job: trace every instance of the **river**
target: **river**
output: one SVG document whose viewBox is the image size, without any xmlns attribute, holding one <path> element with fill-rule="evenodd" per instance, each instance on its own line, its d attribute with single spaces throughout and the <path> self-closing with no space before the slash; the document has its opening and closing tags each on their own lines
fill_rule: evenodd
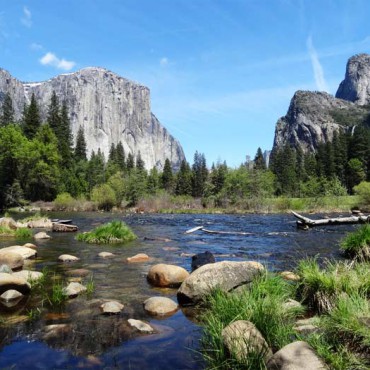
<svg viewBox="0 0 370 370">
<path fill-rule="evenodd" d="M 339 240 L 357 226 L 342 226 L 319 228 L 306 231 L 297 231 L 292 215 L 137 215 L 125 216 L 100 213 L 52 213 L 49 218 L 70 218 L 83 232 L 112 219 L 121 219 L 130 225 L 139 238 L 124 246 L 106 246 L 90 245 L 76 241 L 74 233 L 51 233 L 52 239 L 38 242 L 38 258 L 30 263 L 32 269 L 40 271 L 45 267 L 57 275 L 67 278 L 69 270 L 81 268 L 88 269 L 96 288 L 90 297 L 83 296 L 69 301 L 62 310 L 42 309 L 40 317 L 35 320 L 0 326 L 0 368 L 23 369 L 73 369 L 80 368 L 101 369 L 203 369 L 205 365 L 199 353 L 199 341 L 202 329 L 197 324 L 192 310 L 180 310 L 169 318 L 150 317 L 143 309 L 142 301 L 151 296 L 165 296 L 176 300 L 176 290 L 153 288 L 146 282 L 146 275 L 150 267 L 157 263 L 167 263 L 181 266 L 191 271 L 191 254 L 209 251 L 215 254 L 216 260 L 252 260 L 261 262 L 273 271 L 292 270 L 300 258 L 318 255 L 322 258 L 340 259 Z M 40 302 L 31 297 L 27 297 L 11 309 L 0 306 L 0 316 L 5 324 L 15 314 L 24 315 L 40 306 Z M 159 334 L 147 335 L 133 335 L 126 322 L 129 318 L 141 319 L 148 322 L 158 330 Z M 100 299 L 117 299 L 125 305 L 121 315 L 105 317 L 99 313 Z M 251 235 L 233 235 L 207 234 L 201 231 L 184 235 L 185 230 L 201 225 L 209 230 L 247 232 Z M 61 333 L 57 338 L 44 336 L 46 325 L 68 324 L 69 330 Z M 149 262 L 130 264 L 125 262 L 126 258 L 139 253 L 147 253 L 151 258 Z M 63 264 L 57 262 L 58 255 L 66 253 L 81 258 L 77 263 Z M 25 243 L 25 241 L 0 240 L 0 247 Z M 97 256 L 100 251 L 107 251 L 115 254 L 115 258 L 103 259 Z"/>
</svg>

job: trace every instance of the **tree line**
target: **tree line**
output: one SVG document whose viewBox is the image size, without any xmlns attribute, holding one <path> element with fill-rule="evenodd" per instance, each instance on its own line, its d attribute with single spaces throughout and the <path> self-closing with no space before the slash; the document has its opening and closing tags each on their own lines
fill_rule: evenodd
<svg viewBox="0 0 370 370">
<path fill-rule="evenodd" d="M 327 195 L 343 195 L 351 192 L 354 186 L 364 180 L 370 180 L 370 130 L 365 126 L 357 126 L 352 135 L 348 133 L 335 133 L 332 142 L 323 143 L 318 146 L 316 153 L 304 154 L 302 150 L 293 148 L 288 145 L 274 151 L 271 156 L 270 168 L 267 168 L 260 147 L 252 161 L 246 161 L 236 168 L 229 168 L 225 161 L 207 166 L 205 155 L 197 151 L 191 165 L 185 160 L 181 162 L 179 170 L 175 173 L 168 158 L 161 172 L 154 167 L 148 172 L 140 154 L 126 153 L 121 142 L 111 145 L 108 158 L 99 150 L 87 157 L 87 148 L 83 128 L 79 128 L 75 144 L 72 136 L 67 105 L 65 101 L 61 102 L 53 91 L 47 111 L 46 123 L 41 121 L 40 111 L 36 97 L 32 95 L 29 105 L 25 105 L 20 122 L 15 122 L 11 97 L 7 94 L 3 101 L 0 117 L 0 208 L 23 204 L 27 201 L 51 201 L 58 197 L 65 197 L 90 199 L 98 203 L 100 208 L 107 209 L 120 205 L 135 206 L 140 199 L 162 193 L 178 196 L 201 198 L 205 206 L 226 207 L 236 204 L 244 199 L 257 199 L 277 196 L 304 197 Z"/>
</svg>

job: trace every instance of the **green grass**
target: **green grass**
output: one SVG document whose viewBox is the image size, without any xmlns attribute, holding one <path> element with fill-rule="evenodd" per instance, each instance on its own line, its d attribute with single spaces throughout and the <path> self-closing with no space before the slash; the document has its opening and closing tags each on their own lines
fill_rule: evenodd
<svg viewBox="0 0 370 370">
<path fill-rule="evenodd" d="M 301 277 L 297 289 L 300 299 L 308 304 L 310 308 L 319 313 L 329 312 L 333 309 L 338 298 L 343 293 L 350 294 L 357 293 L 370 294 L 370 263 L 361 263 L 357 264 L 342 262 L 333 263 L 329 261 L 325 269 L 320 268 L 316 259 L 306 259 L 299 262 L 297 270 L 297 274 Z"/>
<path fill-rule="evenodd" d="M 28 216 L 20 220 L 19 221 L 19 222 L 24 223 L 26 223 L 30 221 L 34 221 L 38 220 L 43 219 L 46 217 L 44 216 L 39 212 L 36 212 L 35 214 Z"/>
<path fill-rule="evenodd" d="M 23 228 L 24 227 L 20 228 L 19 227 L 16 231 L 15 229 L 15 237 L 19 239 L 27 239 L 31 238 L 33 234 L 31 230 L 27 228 Z"/>
<path fill-rule="evenodd" d="M 79 241 L 83 241 L 89 243 L 99 244 L 122 243 L 128 242 L 136 239 L 137 237 L 133 232 L 124 222 L 120 221 L 113 221 L 106 224 L 100 226 L 89 232 L 82 233 L 77 235 L 76 239 Z"/>
<path fill-rule="evenodd" d="M 0 226 L 0 237 L 10 237 L 15 236 L 15 231 L 17 230 L 11 229 L 9 228 L 4 226 Z"/>
<path fill-rule="evenodd" d="M 253 322 L 264 337 L 271 348 L 276 350 L 289 343 L 294 334 L 293 327 L 295 318 L 298 314 L 297 310 L 285 309 L 282 304 L 294 295 L 294 286 L 279 277 L 267 273 L 250 284 L 250 289 L 239 294 L 235 293 L 231 294 L 216 290 L 207 298 L 207 309 L 202 318 L 204 329 L 204 336 L 202 340 L 203 355 L 210 368 L 225 369 L 264 369 L 265 365 L 262 356 L 255 354 L 240 361 L 235 356 L 227 354 L 224 348 L 221 335 L 222 329 L 232 322 L 238 320 L 247 320 Z"/>
<path fill-rule="evenodd" d="M 341 249 L 346 257 L 352 258 L 356 260 L 363 261 L 370 261 L 370 224 L 362 225 L 356 232 L 348 233 L 341 243 Z"/>
</svg>

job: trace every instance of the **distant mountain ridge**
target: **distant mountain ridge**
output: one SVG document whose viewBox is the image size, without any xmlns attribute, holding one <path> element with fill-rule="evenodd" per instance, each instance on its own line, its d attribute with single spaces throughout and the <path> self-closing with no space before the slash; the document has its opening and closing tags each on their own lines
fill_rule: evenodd
<svg viewBox="0 0 370 370">
<path fill-rule="evenodd" d="M 339 131 L 352 130 L 354 126 L 367 122 L 370 115 L 370 107 L 368 106 L 370 102 L 370 55 L 366 54 L 359 54 L 350 58 L 347 63 L 345 78 L 340 84 L 335 97 L 325 92 L 297 91 L 292 98 L 287 114 L 279 119 L 276 125 L 273 149 L 279 148 L 287 144 L 297 148 L 301 148 L 305 153 L 310 152 L 314 152 L 320 142 L 332 141 L 334 132 Z"/>
<path fill-rule="evenodd" d="M 99 147 L 107 159 L 112 142 L 115 146 L 121 141 L 126 152 L 137 156 L 139 152 L 148 170 L 155 166 L 161 170 L 167 157 L 175 168 L 179 168 L 181 161 L 186 158 L 180 144 L 157 119 L 151 111 L 150 100 L 150 90 L 146 87 L 128 80 L 104 68 L 88 67 L 73 73 L 62 74 L 43 82 L 24 83 L 15 78 L 4 69 L 0 69 L 0 104 L 7 92 L 12 97 L 16 120 L 21 118 L 24 106 L 30 102 L 30 98 L 34 93 L 40 108 L 41 117 L 45 122 L 52 93 L 55 92 L 60 101 L 66 100 L 69 111 L 72 132 L 75 139 L 80 125 L 84 128 L 87 149 L 89 154 L 93 151 L 97 152 Z"/>
</svg>

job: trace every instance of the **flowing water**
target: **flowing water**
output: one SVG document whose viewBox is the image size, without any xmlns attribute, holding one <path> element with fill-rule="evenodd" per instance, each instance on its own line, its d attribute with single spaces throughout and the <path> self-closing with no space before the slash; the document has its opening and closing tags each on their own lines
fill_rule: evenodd
<svg viewBox="0 0 370 370">
<path fill-rule="evenodd" d="M 253 260 L 262 262 L 271 270 L 279 271 L 294 268 L 298 260 L 306 256 L 320 255 L 320 258 L 340 258 L 338 243 L 346 232 L 353 230 L 356 226 L 342 226 L 319 228 L 306 231 L 296 231 L 294 218 L 289 215 L 149 215 L 115 216 L 97 213 L 50 214 L 51 218 L 71 218 L 81 231 L 86 231 L 102 223 L 115 219 L 123 219 L 138 236 L 137 240 L 123 246 L 106 246 L 90 245 L 75 241 L 74 233 L 52 233 L 52 239 L 38 242 L 38 258 L 30 263 L 30 268 L 39 271 L 46 267 L 56 275 L 68 279 L 70 270 L 82 268 L 89 270 L 89 276 L 83 279 L 84 284 L 92 277 L 95 287 L 92 296 L 83 296 L 69 301 L 62 310 L 40 307 L 40 301 L 31 296 L 24 299 L 13 308 L 0 307 L 0 318 L 3 323 L 0 327 L 0 368 L 19 369 L 63 369 L 67 368 L 118 369 L 203 369 L 205 365 L 199 353 L 199 341 L 202 329 L 197 324 L 194 310 L 180 310 L 172 316 L 165 318 L 151 317 L 143 309 L 143 301 L 152 296 L 165 296 L 176 300 L 176 289 L 153 288 L 146 282 L 146 275 L 150 267 L 157 263 L 167 263 L 181 266 L 190 271 L 192 254 L 210 251 L 215 255 L 216 261 L 227 260 Z M 116 299 L 125 305 L 121 315 L 107 317 L 100 314 L 99 309 L 102 299 Z M 140 319 L 148 322 L 157 330 L 157 334 L 138 335 L 127 323 L 128 318 Z M 201 225 L 210 230 L 224 231 L 247 232 L 251 235 L 207 234 L 201 231 L 184 235 L 185 230 Z M 128 264 L 125 259 L 138 253 L 147 253 L 151 258 L 149 262 Z M 81 258 L 79 262 L 66 264 L 57 263 L 59 254 L 71 254 Z M 48 336 L 45 328 L 55 324 L 67 324 L 66 329 L 55 335 Z M 32 320 L 9 324 L 12 318 L 30 316 L 36 311 L 40 315 Z M 103 259 L 97 256 L 100 251 L 107 251 L 115 254 L 115 258 Z M 0 240 L 0 247 L 25 243 L 20 241 Z"/>
</svg>

